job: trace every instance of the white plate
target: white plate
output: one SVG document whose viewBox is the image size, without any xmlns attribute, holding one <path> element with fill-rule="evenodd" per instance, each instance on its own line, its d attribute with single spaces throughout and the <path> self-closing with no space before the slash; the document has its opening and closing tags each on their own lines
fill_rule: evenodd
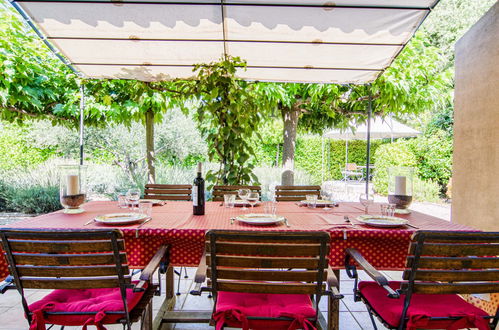
<svg viewBox="0 0 499 330">
<path fill-rule="evenodd" d="M 251 206 L 251 204 L 242 200 L 235 200 L 234 205 L 237 206 L 249 206 L 247 207 Z M 260 201 L 257 201 L 255 204 L 255 206 L 260 204 Z"/>
<path fill-rule="evenodd" d="M 385 216 L 377 215 L 362 215 L 358 217 L 357 216 L 357 220 L 367 225 L 377 227 L 382 227 L 386 228 L 403 226 L 404 225 L 408 223 L 408 220 L 396 217 Z"/>
<path fill-rule="evenodd" d="M 108 214 L 100 215 L 95 218 L 95 221 L 101 223 L 111 225 L 115 225 L 130 224 L 138 222 L 147 218 L 147 215 L 138 213 L 114 213 Z"/>
<path fill-rule="evenodd" d="M 159 205 L 163 206 L 162 205 L 166 204 L 166 201 L 154 199 L 140 199 L 139 202 L 152 202 L 153 204 L 153 206 Z"/>
<path fill-rule="evenodd" d="M 243 222 L 252 225 L 270 225 L 279 223 L 285 221 L 285 218 L 281 216 L 274 216 L 271 214 L 246 214 L 236 217 L 235 219 L 241 222 Z"/>
<path fill-rule="evenodd" d="M 335 202 L 334 201 L 322 200 L 317 200 L 316 205 L 316 206 L 321 207 L 330 206 L 334 206 L 335 204 Z M 306 200 L 303 200 L 299 202 L 302 204 L 307 205 L 310 203 Z"/>
</svg>

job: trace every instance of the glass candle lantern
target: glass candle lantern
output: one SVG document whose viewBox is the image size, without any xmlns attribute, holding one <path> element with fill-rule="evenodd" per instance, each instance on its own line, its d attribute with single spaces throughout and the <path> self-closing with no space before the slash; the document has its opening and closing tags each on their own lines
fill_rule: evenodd
<svg viewBox="0 0 499 330">
<path fill-rule="evenodd" d="M 60 201 L 64 209 L 64 213 L 75 214 L 84 212 L 84 209 L 79 207 L 86 201 L 86 174 L 87 166 L 81 165 L 59 165 L 60 183 Z"/>
<path fill-rule="evenodd" d="M 395 205 L 395 213 L 404 214 L 410 213 L 408 208 L 412 201 L 413 192 L 413 188 L 414 168 L 408 167 L 392 167 L 388 169 L 388 202 Z"/>
</svg>

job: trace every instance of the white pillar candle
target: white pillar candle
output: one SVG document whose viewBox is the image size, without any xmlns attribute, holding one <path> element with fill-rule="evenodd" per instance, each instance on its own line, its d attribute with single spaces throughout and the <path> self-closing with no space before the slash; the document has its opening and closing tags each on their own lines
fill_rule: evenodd
<svg viewBox="0 0 499 330">
<path fill-rule="evenodd" d="M 79 194 L 79 176 L 77 175 L 68 175 L 67 178 L 67 195 L 75 195 Z"/>
<path fill-rule="evenodd" d="M 404 176 L 395 176 L 395 195 L 406 195 L 406 177 Z"/>
</svg>

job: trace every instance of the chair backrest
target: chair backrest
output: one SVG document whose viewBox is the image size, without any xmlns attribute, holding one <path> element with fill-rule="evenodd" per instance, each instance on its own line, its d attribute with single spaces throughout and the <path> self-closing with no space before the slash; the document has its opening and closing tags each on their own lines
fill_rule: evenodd
<svg viewBox="0 0 499 330">
<path fill-rule="evenodd" d="M 276 186 L 276 190 L 275 192 L 276 196 L 276 201 L 298 201 L 305 200 L 307 195 L 317 195 L 319 198 L 320 196 L 321 187 L 318 185 L 312 185 L 308 186 L 304 185 L 285 186 L 279 185 L 281 186 Z"/>
<path fill-rule="evenodd" d="M 223 201 L 224 199 L 223 195 L 228 194 L 232 194 L 237 195 L 239 189 L 241 189 L 245 188 L 251 190 L 252 192 L 256 192 L 260 194 L 260 201 L 261 199 L 261 187 L 256 185 L 251 186 L 237 185 L 217 185 L 213 187 L 212 198 L 213 201 Z"/>
<path fill-rule="evenodd" d="M 324 232 L 250 232 L 211 230 L 206 235 L 206 263 L 208 267 L 207 275 L 211 280 L 211 285 L 214 295 L 219 291 L 228 291 L 250 293 L 309 294 L 321 294 L 328 264 L 327 256 L 329 252 L 329 235 Z"/>
<path fill-rule="evenodd" d="M 5 255 L 9 265 L 9 270 L 21 295 L 23 306 L 30 322 L 31 320 L 26 300 L 24 296 L 24 289 L 28 288 L 41 289 L 80 289 L 120 287 L 124 306 L 124 312 L 128 315 L 126 300 L 126 289 L 131 283 L 125 250 L 125 245 L 122 232 L 118 230 L 87 230 L 83 231 L 18 229 L 0 229 L 0 237 Z"/>
<path fill-rule="evenodd" d="M 408 281 L 403 284 L 401 289 L 409 294 L 415 293 L 436 294 L 445 294 L 488 293 L 499 292 L 499 232 L 454 232 L 420 231 L 414 235 L 410 245 L 409 255 L 407 259 L 407 268 L 403 274 L 403 279 Z"/>
<path fill-rule="evenodd" d="M 187 200 L 187 201 L 192 199 L 191 195 L 192 193 L 192 185 L 188 184 L 175 185 L 163 184 L 146 184 L 144 192 L 144 198 L 148 199 L 169 200 Z"/>
</svg>

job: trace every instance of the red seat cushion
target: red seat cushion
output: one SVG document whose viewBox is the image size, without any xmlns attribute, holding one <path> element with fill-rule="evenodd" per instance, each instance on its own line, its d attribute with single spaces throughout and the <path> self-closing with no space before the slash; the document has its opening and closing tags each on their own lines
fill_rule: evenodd
<svg viewBox="0 0 499 330">
<path fill-rule="evenodd" d="M 56 289 L 40 300 L 33 303 L 29 306 L 29 310 L 35 314 L 32 323 L 32 329 L 45 329 L 44 323 L 72 326 L 77 326 L 87 324 L 105 324 L 116 323 L 118 319 L 123 318 L 125 314 L 103 314 L 95 315 L 91 314 L 77 315 L 50 315 L 39 313 L 44 311 L 49 312 L 96 312 L 123 311 L 124 307 L 119 288 L 100 288 L 96 289 Z M 135 292 L 131 289 L 126 289 L 127 303 L 129 312 L 133 309 L 142 298 L 144 291 Z"/>
<path fill-rule="evenodd" d="M 488 322 L 482 317 L 488 315 L 486 312 L 468 303 L 459 296 L 454 294 L 413 294 L 411 300 L 408 310 L 407 316 L 408 320 L 407 329 L 414 329 L 418 328 L 431 329 L 454 329 L 469 328 L 489 329 Z M 399 327 L 405 297 L 403 294 L 399 299 L 388 298 L 385 290 L 376 283 L 371 281 L 363 281 L 359 283 L 358 288 L 361 294 L 369 303 L 376 313 L 392 327 Z M 460 320 L 429 321 L 429 317 L 448 317 L 450 316 L 465 316 Z M 395 290 L 400 288 L 401 282 L 394 281 L 390 283 L 390 287 Z"/>
<path fill-rule="evenodd" d="M 242 321 L 237 319 L 237 315 L 259 317 L 287 317 L 294 318 L 296 321 L 286 321 L 248 320 L 249 327 L 252 329 L 288 329 L 293 322 L 297 328 L 314 329 L 311 323 L 304 320 L 304 318 L 316 319 L 316 311 L 313 307 L 310 297 L 305 294 L 267 294 L 229 292 L 219 291 L 215 311 L 215 315 L 225 315 L 222 321 L 217 323 L 217 328 L 219 327 L 218 323 L 224 323 L 228 326 L 235 327 L 244 327 Z M 272 321 L 272 325 L 268 324 Z M 307 325 L 303 325 L 306 321 Z"/>
</svg>

